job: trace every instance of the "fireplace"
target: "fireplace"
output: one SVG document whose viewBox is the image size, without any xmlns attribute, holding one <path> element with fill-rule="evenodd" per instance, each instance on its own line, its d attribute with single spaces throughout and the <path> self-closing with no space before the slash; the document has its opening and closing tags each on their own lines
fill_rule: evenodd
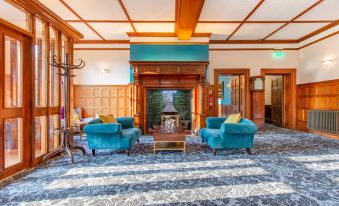
<svg viewBox="0 0 339 206">
<path fill-rule="evenodd" d="M 164 126 L 165 122 L 169 120 L 173 121 L 176 127 L 181 127 L 187 129 L 191 129 L 192 115 L 192 90 L 186 89 L 149 89 L 147 92 L 147 129 L 154 129 L 159 126 Z"/>
<path fill-rule="evenodd" d="M 130 113 L 135 119 L 135 125 L 141 128 L 144 133 L 147 133 L 149 128 L 158 126 L 168 119 L 174 119 L 176 125 L 184 125 L 193 130 L 200 128 L 205 126 L 205 120 L 208 107 L 207 108 L 208 85 L 206 82 L 206 69 L 208 62 L 174 62 L 130 61 L 133 71 L 133 83 L 130 84 L 130 99 L 131 97 Z M 176 95 L 183 94 L 190 98 L 187 100 L 189 107 L 184 111 L 176 105 Z M 157 111 L 150 111 L 149 108 L 156 110 Z M 153 101 L 157 98 L 162 100 Z M 149 106 L 153 102 L 157 102 Z"/>
</svg>

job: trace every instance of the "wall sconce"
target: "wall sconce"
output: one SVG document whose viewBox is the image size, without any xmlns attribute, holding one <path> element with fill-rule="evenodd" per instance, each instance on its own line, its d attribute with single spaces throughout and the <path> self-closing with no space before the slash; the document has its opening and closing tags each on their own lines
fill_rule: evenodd
<svg viewBox="0 0 339 206">
<path fill-rule="evenodd" d="M 99 68 L 99 72 L 103 74 L 108 73 L 110 71 L 106 65 L 101 66 Z"/>
<path fill-rule="evenodd" d="M 332 65 L 333 60 L 325 60 L 320 62 L 324 65 L 325 68 L 328 68 L 331 63 Z"/>
</svg>

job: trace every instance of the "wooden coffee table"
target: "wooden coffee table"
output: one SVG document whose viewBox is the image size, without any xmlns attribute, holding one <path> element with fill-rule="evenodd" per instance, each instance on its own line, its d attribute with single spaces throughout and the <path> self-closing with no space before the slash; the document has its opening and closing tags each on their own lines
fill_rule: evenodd
<svg viewBox="0 0 339 206">
<path fill-rule="evenodd" d="M 153 151 L 155 155 L 157 150 L 158 151 L 164 151 L 176 150 L 186 152 L 186 146 L 185 129 L 181 128 L 182 127 L 177 127 L 172 130 L 169 130 L 164 127 L 158 127 L 158 128 L 154 130 L 153 134 L 154 140 L 154 147 Z"/>
</svg>

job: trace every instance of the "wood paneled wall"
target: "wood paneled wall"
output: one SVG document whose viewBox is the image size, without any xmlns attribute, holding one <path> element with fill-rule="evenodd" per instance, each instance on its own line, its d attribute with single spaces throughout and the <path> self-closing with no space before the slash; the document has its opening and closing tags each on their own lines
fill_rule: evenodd
<svg viewBox="0 0 339 206">
<path fill-rule="evenodd" d="M 115 117 L 124 117 L 129 116 L 129 85 L 74 85 L 74 107 L 81 107 L 84 113 L 83 117 L 95 117 L 96 114 L 109 114 L 113 113 Z"/>
<path fill-rule="evenodd" d="M 307 114 L 307 110 L 315 109 L 320 110 L 339 110 L 339 79 L 335 80 L 326 81 L 303 84 L 297 85 L 297 128 L 302 130 L 306 130 Z"/>
</svg>

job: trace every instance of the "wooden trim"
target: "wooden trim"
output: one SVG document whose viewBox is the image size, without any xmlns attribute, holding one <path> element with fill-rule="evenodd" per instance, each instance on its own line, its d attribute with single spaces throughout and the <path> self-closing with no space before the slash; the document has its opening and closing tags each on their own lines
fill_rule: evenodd
<svg viewBox="0 0 339 206">
<path fill-rule="evenodd" d="M 282 21 L 276 20 L 278 21 L 246 21 L 243 23 L 249 24 L 253 23 L 268 24 L 277 23 L 275 24 L 284 23 L 332 23 L 336 21 L 337 20 L 296 20 L 292 21 L 290 20 L 286 21 Z M 134 23 L 176 23 L 176 21 L 174 20 L 131 20 L 133 24 Z M 88 19 L 84 20 L 89 23 L 129 23 L 129 21 L 127 20 L 100 20 L 86 20 Z M 237 21 L 217 20 L 201 20 L 196 23 L 241 23 L 244 21 Z M 82 23 L 82 21 L 80 20 L 65 20 L 65 22 L 70 23 Z"/>
<path fill-rule="evenodd" d="M 297 118 L 296 114 L 297 110 L 297 93 L 296 95 L 297 89 L 297 85 L 296 80 L 297 82 L 297 76 L 296 69 L 294 68 L 287 68 L 283 69 L 275 68 L 277 69 L 267 68 L 262 68 L 261 70 L 261 74 L 262 76 L 269 75 L 289 75 L 290 81 L 291 83 L 290 88 L 291 88 L 289 96 L 289 101 L 286 101 L 284 107 L 291 111 L 290 115 L 285 117 L 286 120 L 288 118 L 291 123 L 291 126 L 287 126 L 287 128 L 291 129 L 295 129 L 296 127 Z"/>
<path fill-rule="evenodd" d="M 266 51 L 268 50 L 273 51 L 276 49 L 274 48 L 210 48 L 209 51 Z M 297 50 L 300 48 L 284 48 L 281 50 Z"/>
<path fill-rule="evenodd" d="M 288 21 L 245 21 L 244 23 L 248 24 L 255 23 L 266 24 L 277 23 L 275 24 L 284 23 L 332 23 L 336 21 L 334 20 L 297 20 L 291 21 L 292 20 Z M 198 23 L 241 23 L 244 21 L 229 21 L 211 20 L 200 20 L 202 21 L 198 21 Z"/>
<path fill-rule="evenodd" d="M 75 84 L 72 86 L 77 87 L 85 86 L 88 87 L 112 87 L 110 86 L 119 87 L 125 87 L 130 85 L 128 84 L 124 85 L 120 85 L 110 84 L 111 85 L 107 84 L 103 85 L 99 85 L 95 84 L 97 85 L 85 84 Z"/>
<path fill-rule="evenodd" d="M 2 24 L 10 28 L 26 35 L 26 36 L 33 37 L 34 35 L 34 34 L 30 32 L 15 25 L 1 18 L 0 19 L 0 24 Z"/>
<path fill-rule="evenodd" d="M 61 18 L 37 0 L 29 0 L 31 1 L 23 0 L 7 0 L 7 1 L 18 5 L 30 12 L 37 15 L 43 20 L 51 24 L 56 28 L 61 31 L 65 34 L 75 39 L 81 39 L 85 37 Z"/>
<path fill-rule="evenodd" d="M 322 136 L 326 136 L 325 137 L 339 140 L 339 135 L 329 133 L 323 132 L 312 130 L 306 130 L 306 132 L 308 132 Z"/>
<path fill-rule="evenodd" d="M 228 37 L 226 40 L 229 40 L 240 28 L 247 20 L 248 19 L 249 19 L 256 10 L 261 6 L 264 1 L 265 0 L 259 0 L 261 1 L 257 3 L 257 4 L 250 12 L 245 18 L 237 27 Z"/>
<path fill-rule="evenodd" d="M 172 32 L 127 32 L 127 35 L 130 37 L 177 37 L 177 34 Z M 192 37 L 210 37 L 212 33 L 194 33 L 193 32 Z"/>
<path fill-rule="evenodd" d="M 107 50 L 105 51 L 112 50 L 130 50 L 130 48 L 75 48 L 72 50 L 79 50 L 77 51 L 82 50 Z"/>
<path fill-rule="evenodd" d="M 338 25 L 339 25 L 339 20 L 336 21 L 325 26 L 313 32 L 302 37 L 297 40 L 300 42 L 305 41 L 305 40 L 310 38 L 325 31 Z"/>
<path fill-rule="evenodd" d="M 123 3 L 122 0 L 118 0 L 119 4 L 125 15 L 128 20 L 128 21 L 130 24 L 134 32 L 137 32 L 136 28 L 135 28 L 133 23 L 126 9 L 126 8 Z"/>
<path fill-rule="evenodd" d="M 204 66 L 208 65 L 210 63 L 207 61 L 129 61 L 129 62 L 132 66 L 137 65 L 150 65 L 154 66 L 154 65 L 158 66 L 169 65 L 182 65 L 189 66 L 193 65 Z"/>
<path fill-rule="evenodd" d="M 105 38 L 103 37 L 90 25 L 78 14 L 63 0 L 59 0 L 66 8 L 76 16 L 90 29 L 103 40 L 105 40 Z"/>
<path fill-rule="evenodd" d="M 210 43 L 206 42 L 132 42 L 129 44 L 156 44 L 165 45 L 163 44 L 167 45 L 169 44 L 173 45 L 173 44 L 177 45 L 181 44 L 179 45 L 191 45 L 204 44 L 208 45 Z"/>
<path fill-rule="evenodd" d="M 104 40 L 106 41 L 100 40 L 78 40 L 80 41 L 75 41 L 72 43 L 77 44 L 128 44 L 131 42 L 128 40 Z"/>
<path fill-rule="evenodd" d="M 176 0 L 176 13 L 175 17 L 176 21 L 176 31 L 175 31 L 177 35 L 179 40 L 187 40 L 191 39 L 192 35 L 194 32 L 199 18 L 204 4 L 205 0 Z"/>
<path fill-rule="evenodd" d="M 217 116 L 219 111 L 217 106 L 218 104 L 218 97 L 217 99 L 218 91 L 218 76 L 221 74 L 240 75 L 244 75 L 245 81 L 245 92 L 246 90 L 245 99 L 245 117 L 250 119 L 251 115 L 251 106 L 250 99 L 251 101 L 250 94 L 250 69 L 248 68 L 235 68 L 229 69 L 219 68 L 215 68 L 214 71 L 214 102 L 215 112 L 214 116 Z"/>
<path fill-rule="evenodd" d="M 293 21 L 295 20 L 306 13 L 321 3 L 324 0 L 319 0 L 313 4 L 306 9 L 302 12 L 290 20 Z M 268 38 L 283 28 L 287 26 L 290 22 L 288 22 L 284 24 L 269 34 L 265 37 L 263 38 L 264 40 Z"/>
<path fill-rule="evenodd" d="M 336 35 L 339 34 L 339 31 L 335 32 L 326 36 L 321 38 L 309 43 L 304 45 L 298 48 L 301 49 L 302 49 L 309 46 L 324 40 L 331 37 Z"/>
<path fill-rule="evenodd" d="M 296 40 L 210 40 L 209 43 L 212 44 L 291 44 L 298 43 L 298 41 Z"/>
<path fill-rule="evenodd" d="M 131 20 L 132 23 L 175 23 L 175 21 L 171 20 Z M 86 22 L 91 23 L 129 23 L 129 21 L 127 20 L 85 20 Z M 82 23 L 82 21 L 80 20 L 65 20 L 66 22 L 73 23 Z M 328 22 L 327 20 L 326 22 Z"/>
<path fill-rule="evenodd" d="M 334 80 L 329 80 L 314 82 L 299 84 L 298 83 L 297 87 L 312 86 L 315 86 L 321 84 L 339 84 L 339 79 L 332 79 Z"/>
</svg>

